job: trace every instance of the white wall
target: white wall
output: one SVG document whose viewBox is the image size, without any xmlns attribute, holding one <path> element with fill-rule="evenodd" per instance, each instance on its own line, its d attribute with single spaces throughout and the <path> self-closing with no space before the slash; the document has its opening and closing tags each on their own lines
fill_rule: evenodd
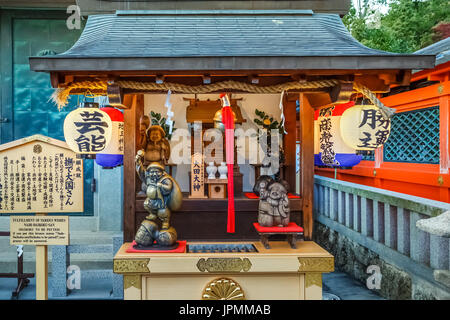
<svg viewBox="0 0 450 320">
<path fill-rule="evenodd" d="M 280 94 L 233 94 L 232 99 L 242 98 L 238 103 L 241 109 L 242 115 L 246 122 L 241 125 L 237 125 L 236 129 L 240 127 L 244 130 L 251 128 L 258 129 L 258 126 L 252 121 L 256 117 L 255 109 L 261 110 L 272 116 L 279 121 L 281 115 L 279 107 Z M 184 101 L 183 98 L 194 98 L 194 94 L 171 94 L 172 109 L 175 115 L 174 118 L 176 128 L 187 128 L 186 115 L 186 109 L 189 105 L 189 101 Z M 144 102 L 145 108 L 144 113 L 150 116 L 150 111 L 161 113 L 165 118 L 167 110 L 164 106 L 167 94 L 146 94 Z M 189 192 L 189 180 L 188 173 L 190 170 L 190 165 L 179 165 L 174 171 L 174 176 L 183 192 Z M 254 183 L 254 169 L 250 164 L 240 165 L 240 172 L 243 173 L 243 187 L 245 192 L 251 191 Z M 219 94 L 203 94 L 196 97 L 201 100 L 215 100 L 219 99 Z M 249 155 L 247 153 L 244 158 L 248 159 Z"/>
</svg>

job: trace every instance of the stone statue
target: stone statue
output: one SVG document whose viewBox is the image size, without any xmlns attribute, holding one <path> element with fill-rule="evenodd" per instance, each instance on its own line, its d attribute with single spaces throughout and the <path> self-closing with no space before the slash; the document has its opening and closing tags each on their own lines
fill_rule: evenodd
<svg viewBox="0 0 450 320">
<path fill-rule="evenodd" d="M 135 236 L 135 241 L 138 247 L 147 247 L 152 246 L 155 240 L 157 245 L 164 247 L 169 247 L 174 245 L 177 240 L 177 235 L 176 231 L 170 224 L 171 212 L 178 209 L 181 205 L 182 201 L 182 194 L 176 180 L 164 171 L 164 166 L 157 162 L 152 162 L 146 167 L 144 163 L 145 154 L 138 152 L 136 159 L 136 170 L 141 178 L 145 187 L 146 198 L 144 202 L 144 207 L 149 214 L 141 224 Z"/>
<path fill-rule="evenodd" d="M 253 190 L 259 197 L 258 222 L 261 226 L 268 227 L 276 226 L 283 227 L 287 226 L 290 221 L 290 215 L 289 200 L 287 196 L 288 189 L 286 180 L 278 182 L 266 175 L 262 175 L 257 180 Z"/>
</svg>

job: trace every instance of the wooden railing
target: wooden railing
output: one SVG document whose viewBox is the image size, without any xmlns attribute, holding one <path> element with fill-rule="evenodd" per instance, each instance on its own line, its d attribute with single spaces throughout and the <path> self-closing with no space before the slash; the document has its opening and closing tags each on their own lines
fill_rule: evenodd
<svg viewBox="0 0 450 320">
<path fill-rule="evenodd" d="M 450 204 L 390 191 L 324 177 L 316 175 L 314 187 L 314 212 L 315 220 L 373 251 L 388 261 L 395 261 L 396 265 L 403 267 L 409 271 L 429 274 L 429 280 L 433 280 L 429 272 L 433 269 L 449 269 L 449 239 L 429 234 L 417 228 L 416 221 L 436 216 L 450 209 Z"/>
<path fill-rule="evenodd" d="M 22 253 L 18 254 L 17 263 L 17 273 L 0 273 L 0 278 L 17 278 L 17 286 L 12 292 L 12 298 L 17 299 L 22 289 L 23 289 L 28 285 L 30 281 L 28 278 L 32 278 L 34 277 L 34 273 L 24 273 L 23 270 L 23 250 Z M 10 237 L 10 232 L 0 232 L 0 236 Z"/>
</svg>

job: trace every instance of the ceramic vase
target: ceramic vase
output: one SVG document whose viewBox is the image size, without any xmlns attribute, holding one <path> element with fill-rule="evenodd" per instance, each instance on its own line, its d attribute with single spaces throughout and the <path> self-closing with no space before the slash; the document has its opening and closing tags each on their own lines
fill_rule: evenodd
<svg viewBox="0 0 450 320">
<path fill-rule="evenodd" d="M 228 177 L 227 178 L 228 169 L 226 163 L 227 162 L 221 162 L 221 164 L 218 168 L 219 173 L 220 175 L 219 179 L 227 179 Z"/>
<path fill-rule="evenodd" d="M 214 162 L 209 162 L 209 164 L 206 168 L 207 173 L 208 175 L 208 179 L 216 179 L 216 173 L 218 169 L 217 168 L 214 164 Z"/>
</svg>

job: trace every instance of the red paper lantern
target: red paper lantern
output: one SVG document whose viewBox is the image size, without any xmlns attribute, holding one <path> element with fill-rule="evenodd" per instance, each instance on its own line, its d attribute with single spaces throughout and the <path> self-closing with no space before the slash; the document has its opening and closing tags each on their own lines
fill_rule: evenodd
<svg viewBox="0 0 450 320">
<path fill-rule="evenodd" d="M 343 104 L 338 104 L 315 111 L 314 132 L 315 143 L 314 148 L 315 165 L 320 166 L 325 166 L 337 168 L 342 167 L 352 167 L 356 165 L 361 161 L 362 157 L 356 154 L 356 150 L 345 144 L 340 132 L 340 121 L 343 113 L 354 106 L 354 102 L 350 102 Z"/>
<path fill-rule="evenodd" d="M 104 150 L 96 155 L 96 163 L 101 166 L 105 168 L 112 168 L 123 164 L 124 144 L 124 117 L 122 112 L 112 107 L 105 107 L 100 109 L 108 114 L 112 122 L 112 133 L 110 141 Z"/>
</svg>

